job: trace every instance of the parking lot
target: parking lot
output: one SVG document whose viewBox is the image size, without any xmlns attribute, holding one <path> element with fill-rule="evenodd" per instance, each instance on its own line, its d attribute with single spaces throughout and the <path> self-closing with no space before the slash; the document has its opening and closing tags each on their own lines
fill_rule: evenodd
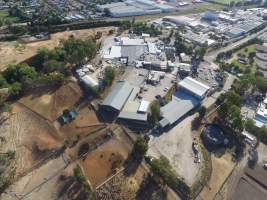
<svg viewBox="0 0 267 200">
<path fill-rule="evenodd" d="M 146 82 L 146 78 L 148 75 L 149 71 L 145 69 L 140 68 L 128 67 L 125 74 L 123 78 L 133 85 L 143 87 L 142 93 L 140 95 L 143 99 L 151 102 L 155 100 L 155 96 L 159 95 L 163 97 L 164 96 L 165 96 L 168 90 L 169 89 L 170 89 L 173 84 L 173 80 L 175 80 L 175 76 L 170 73 L 166 73 L 163 79 L 161 79 L 159 83 L 156 85 L 147 84 Z"/>
</svg>

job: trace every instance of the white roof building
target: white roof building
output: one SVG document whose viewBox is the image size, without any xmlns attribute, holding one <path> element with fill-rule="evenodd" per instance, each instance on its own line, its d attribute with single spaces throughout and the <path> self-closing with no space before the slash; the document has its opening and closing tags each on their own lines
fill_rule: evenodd
<svg viewBox="0 0 267 200">
<path fill-rule="evenodd" d="M 92 76 L 87 75 L 83 75 L 85 76 L 81 77 L 81 81 L 87 85 L 93 87 L 99 87 L 99 82 L 91 77 Z"/>
<path fill-rule="evenodd" d="M 144 39 L 132 39 L 128 37 L 122 37 L 121 40 L 121 45 L 124 46 L 141 46 L 146 45 L 144 41 Z"/>
<path fill-rule="evenodd" d="M 149 101 L 142 100 L 139 107 L 137 112 L 143 113 L 147 113 L 150 103 Z"/>
<path fill-rule="evenodd" d="M 210 87 L 190 77 L 186 77 L 186 78 L 179 82 L 179 86 L 195 96 L 196 97 L 200 99 L 203 99 L 206 95 L 210 88 Z"/>
<path fill-rule="evenodd" d="M 258 127 L 266 126 L 267 124 L 267 97 L 266 97 L 263 102 L 260 103 L 258 107 L 254 118 L 255 124 Z"/>
</svg>

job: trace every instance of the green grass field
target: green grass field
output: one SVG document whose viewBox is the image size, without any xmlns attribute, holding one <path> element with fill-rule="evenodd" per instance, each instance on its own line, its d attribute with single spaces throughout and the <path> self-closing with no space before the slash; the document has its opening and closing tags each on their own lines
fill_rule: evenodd
<svg viewBox="0 0 267 200">
<path fill-rule="evenodd" d="M 2 11 L 0 11 L 0 26 L 1 24 L 3 25 L 7 25 L 9 23 L 15 23 L 20 21 L 19 18 L 10 16 L 8 12 L 4 10 Z"/>
</svg>

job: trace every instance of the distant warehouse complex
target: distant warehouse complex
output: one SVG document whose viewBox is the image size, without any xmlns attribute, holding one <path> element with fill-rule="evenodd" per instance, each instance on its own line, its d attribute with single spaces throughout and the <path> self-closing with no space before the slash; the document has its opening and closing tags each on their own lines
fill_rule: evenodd
<svg viewBox="0 0 267 200">
<path fill-rule="evenodd" d="M 101 5 L 97 5 L 97 10 L 101 12 L 105 12 L 109 14 L 112 17 L 122 17 L 133 16 L 150 15 L 163 13 L 174 12 L 176 9 L 174 7 L 167 5 L 162 4 L 158 4 L 152 1 L 148 0 L 126 0 L 128 1 L 114 3 Z"/>
</svg>

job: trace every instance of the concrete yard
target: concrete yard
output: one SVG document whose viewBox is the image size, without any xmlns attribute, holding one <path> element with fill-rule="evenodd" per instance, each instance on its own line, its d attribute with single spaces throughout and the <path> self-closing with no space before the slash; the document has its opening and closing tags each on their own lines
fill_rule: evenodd
<svg viewBox="0 0 267 200">
<path fill-rule="evenodd" d="M 192 148 L 193 136 L 191 130 L 191 123 L 195 116 L 195 115 L 188 117 L 181 122 L 166 133 L 162 133 L 162 135 L 158 136 L 151 136 L 149 144 L 149 149 L 147 154 L 153 157 L 158 158 L 163 155 L 169 159 L 171 164 L 179 176 L 183 178 L 188 185 L 192 185 L 197 179 L 198 175 L 200 171 L 200 165 L 195 163 L 194 164 L 194 160 Z"/>
<path fill-rule="evenodd" d="M 146 84 L 145 80 L 147 75 L 148 75 L 148 70 L 140 68 L 138 68 L 128 67 L 125 74 L 123 78 L 133 85 L 138 86 L 142 86 L 140 85 L 145 84 L 144 88 L 146 88 L 141 95 L 142 99 L 152 102 L 155 98 L 156 95 L 161 95 L 162 97 L 166 95 L 167 91 L 167 90 L 164 91 L 165 88 L 171 88 L 172 84 L 172 80 L 176 79 L 175 78 L 175 76 L 170 73 L 166 73 L 164 79 L 161 79 L 159 83 L 160 84 L 155 85 L 155 86 L 150 84 Z"/>
</svg>

